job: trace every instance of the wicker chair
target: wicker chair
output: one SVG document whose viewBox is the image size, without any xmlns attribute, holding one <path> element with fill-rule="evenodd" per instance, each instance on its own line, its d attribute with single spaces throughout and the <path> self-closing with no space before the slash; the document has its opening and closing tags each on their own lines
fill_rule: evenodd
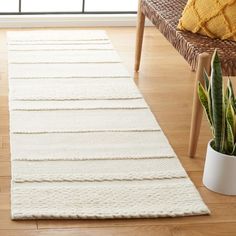
<svg viewBox="0 0 236 236">
<path fill-rule="evenodd" d="M 221 59 L 223 74 L 229 76 L 236 76 L 236 42 L 217 39 L 212 39 L 202 35 L 179 31 L 176 28 L 182 12 L 186 4 L 187 0 L 140 0 L 138 12 L 137 31 L 136 42 L 135 65 L 135 71 L 139 70 L 143 37 L 145 17 L 146 17 L 150 20 L 185 59 L 196 73 L 196 84 L 194 90 L 193 108 L 191 124 L 189 148 L 189 156 L 194 157 L 196 151 L 202 117 L 202 108 L 198 99 L 196 90 L 198 81 L 203 79 L 202 78 L 204 68 L 210 73 L 210 63 L 211 55 L 216 47 Z"/>
</svg>

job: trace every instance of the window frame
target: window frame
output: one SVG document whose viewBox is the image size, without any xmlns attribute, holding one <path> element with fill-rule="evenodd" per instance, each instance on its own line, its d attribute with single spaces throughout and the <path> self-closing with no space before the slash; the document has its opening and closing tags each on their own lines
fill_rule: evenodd
<svg viewBox="0 0 236 236">
<path fill-rule="evenodd" d="M 0 12 L 0 16 L 3 15 L 54 15 L 67 14 L 84 15 L 89 15 L 93 14 L 94 15 L 98 15 L 103 14 L 101 15 L 108 14 L 137 14 L 137 11 L 85 11 L 85 0 L 82 1 L 82 11 L 68 11 L 48 12 L 22 12 L 21 9 L 21 1 L 23 0 L 18 0 L 19 2 L 18 12 Z"/>
</svg>

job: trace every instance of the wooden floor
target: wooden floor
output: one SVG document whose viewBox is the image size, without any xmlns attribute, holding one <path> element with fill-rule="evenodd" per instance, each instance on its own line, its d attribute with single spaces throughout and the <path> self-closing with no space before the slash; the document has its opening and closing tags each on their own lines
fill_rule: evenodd
<svg viewBox="0 0 236 236">
<path fill-rule="evenodd" d="M 183 165 L 190 177 L 197 187 L 205 202 L 209 207 L 211 211 L 211 216 L 201 216 L 174 218 L 152 219 L 108 220 L 48 220 L 26 221 L 11 221 L 10 216 L 10 162 L 8 129 L 7 80 L 7 60 L 5 30 L 0 30 L 0 142 L 0 146 L 1 150 L 0 155 L 0 236 L 29 236 L 33 235 L 48 236 L 76 236 L 87 235 L 105 236 L 110 235 L 115 236 L 122 235 L 149 236 L 153 235 L 164 236 L 225 236 L 236 236 L 236 197 L 227 197 L 208 191 L 203 185 L 201 180 L 204 161 L 204 157 L 207 143 L 210 138 L 210 133 L 205 118 L 203 122 L 201 135 L 197 152 L 197 157 L 193 159 L 188 158 L 187 151 L 190 123 L 190 119 L 194 78 L 194 74 L 183 59 L 163 37 L 155 28 L 150 27 L 145 30 L 145 35 L 143 49 L 142 62 L 140 72 L 134 75 L 135 80 L 137 84 L 160 124 Z M 123 59 L 129 70 L 133 74 L 135 31 L 135 28 L 106 28 L 108 34 L 112 40 L 115 47 Z"/>
</svg>

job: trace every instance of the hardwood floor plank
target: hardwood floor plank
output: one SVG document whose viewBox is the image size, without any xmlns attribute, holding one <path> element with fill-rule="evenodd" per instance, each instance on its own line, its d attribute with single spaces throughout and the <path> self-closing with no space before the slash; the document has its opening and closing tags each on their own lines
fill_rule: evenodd
<svg viewBox="0 0 236 236">
<path fill-rule="evenodd" d="M 10 191 L 10 177 L 0 177 L 0 193 L 9 193 Z"/>
<path fill-rule="evenodd" d="M 32 220 L 24 221 L 13 221 L 11 220 L 10 213 L 9 209 L 5 210 L 0 210 L 0 230 L 10 230 L 27 229 L 37 229 L 36 221 Z M 0 204 L 4 207 L 3 205 L 8 204 L 5 202 Z M 2 235 L 4 236 L 4 234 L 0 234 L 2 236 Z"/>
<path fill-rule="evenodd" d="M 202 178 L 203 172 L 201 171 L 187 171 L 187 173 L 191 180 L 194 182 L 195 186 L 199 187 L 203 187 L 204 186 L 202 182 Z"/>
<path fill-rule="evenodd" d="M 0 161 L 0 177 L 9 177 L 11 174 L 10 166 L 10 162 L 8 161 Z"/>
<path fill-rule="evenodd" d="M 202 197 L 205 201 L 205 203 L 211 203 L 224 204 L 227 200 L 227 204 L 234 203 L 235 205 L 236 201 L 236 197 L 234 196 L 228 196 L 226 197 L 225 195 L 219 194 L 209 190 L 202 186 L 203 187 L 199 187 L 198 190 L 200 193 Z M 233 205 L 233 207 L 236 207 L 236 206 Z"/>
<path fill-rule="evenodd" d="M 235 222 L 233 223 L 227 223 L 211 224 L 207 224 L 201 225 L 203 224 L 195 225 L 178 225 L 170 229 L 172 234 L 172 236 L 216 236 L 228 235 L 226 236 L 235 236 L 236 232 L 236 224 Z"/>
<path fill-rule="evenodd" d="M 165 236 L 172 236 L 172 234 L 169 229 L 168 227 L 144 226 L 140 226 L 142 227 L 117 227 L 95 228 L 81 228 L 70 230 L 22 230 L 18 231 L 12 230 L 14 231 L 6 230 L 0 231 L 0 235 L 9 236 L 17 236 L 21 235 L 30 236 L 96 236 L 119 236 L 123 235 L 132 236 L 144 236 L 142 235 L 154 236 L 158 235 Z"/>
<path fill-rule="evenodd" d="M 68 229 L 56 230 L 52 229 L 46 230 L 0 230 L 0 235 L 9 236 L 16 236 L 20 235 L 31 236 L 83 236 L 85 235 L 88 236 L 92 235 L 101 236 L 118 236 L 122 235 L 129 236 L 141 236 L 145 235 L 152 236 L 158 236 L 156 235 L 165 236 L 218 236 L 225 235 L 230 236 L 234 236 L 236 231 L 236 223 L 220 223 L 216 225 L 214 224 L 208 224 L 200 225 L 202 224 L 190 225 L 184 225 L 162 226 L 148 226 L 122 227 L 118 226 L 114 227 L 80 228 Z"/>
</svg>

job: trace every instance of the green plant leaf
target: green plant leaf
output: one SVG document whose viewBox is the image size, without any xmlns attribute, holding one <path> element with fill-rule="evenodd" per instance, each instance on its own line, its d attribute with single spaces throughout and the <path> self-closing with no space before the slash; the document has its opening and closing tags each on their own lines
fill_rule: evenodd
<svg viewBox="0 0 236 236">
<path fill-rule="evenodd" d="M 234 131 L 235 121 L 235 115 L 233 107 L 231 103 L 228 103 L 226 111 L 226 119 L 229 124 L 231 127 L 232 131 Z"/>
<path fill-rule="evenodd" d="M 203 73 L 203 77 L 205 85 L 206 90 L 208 91 L 209 89 L 210 84 L 208 75 L 205 69 L 204 69 Z"/>
<path fill-rule="evenodd" d="M 231 93 L 232 102 L 233 101 L 235 101 L 235 97 L 233 89 L 232 83 L 230 79 L 228 79 L 228 84 L 227 88 L 228 86 Z"/>
<path fill-rule="evenodd" d="M 215 147 L 216 151 L 221 152 L 223 152 L 224 147 L 225 131 L 225 110 L 223 92 L 223 83 L 221 67 L 220 61 L 216 49 L 215 51 L 212 59 L 211 80 L 210 79 L 211 87 L 211 91 L 212 107 L 213 121 L 214 127 L 215 143 Z"/>
<path fill-rule="evenodd" d="M 212 125 L 214 126 L 213 123 L 214 125 L 213 121 L 214 123 L 213 119 L 213 115 L 212 102 L 211 89 L 211 85 L 210 83 L 208 90 L 208 100 L 209 98 L 208 103 L 208 107 L 211 120 Z M 213 135 L 214 137 L 214 134 Z"/>
<path fill-rule="evenodd" d="M 236 115 L 234 110 L 234 128 L 233 130 L 234 134 L 234 138 L 236 142 Z"/>
<path fill-rule="evenodd" d="M 207 91 L 205 90 L 200 82 L 198 82 L 198 93 L 199 99 L 203 107 L 209 123 L 210 123 L 211 127 L 212 125 L 212 119 L 209 109 L 209 97 Z"/>
<path fill-rule="evenodd" d="M 226 145 L 227 147 L 226 154 L 232 154 L 234 150 L 234 136 L 233 131 L 229 122 L 227 120 L 226 125 L 227 129 L 226 130 Z"/>
<path fill-rule="evenodd" d="M 236 156 L 236 144 L 234 144 L 233 150 L 231 154 L 232 155 Z"/>
<path fill-rule="evenodd" d="M 229 78 L 227 82 L 226 96 L 228 100 L 232 103 L 234 111 L 236 112 L 235 96 L 234 93 L 231 80 Z"/>
</svg>

